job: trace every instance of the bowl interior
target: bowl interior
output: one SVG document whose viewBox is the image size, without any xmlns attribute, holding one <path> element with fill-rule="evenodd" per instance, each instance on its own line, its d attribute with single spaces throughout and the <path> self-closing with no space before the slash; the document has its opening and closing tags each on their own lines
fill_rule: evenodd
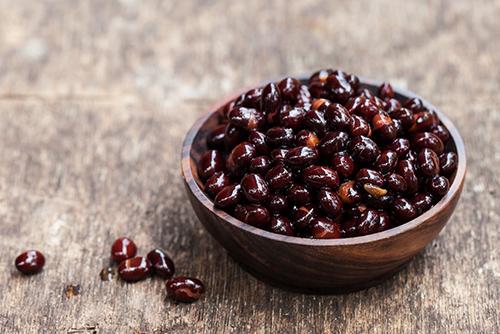
<svg viewBox="0 0 500 334">
<path fill-rule="evenodd" d="M 200 157 L 207 148 L 206 142 L 209 134 L 219 123 L 219 116 L 216 110 L 233 98 L 227 99 L 210 109 L 209 113 L 201 117 L 193 126 L 188 133 L 185 140 L 182 163 L 183 172 L 189 186 L 199 201 L 218 216 L 231 224 L 260 236 L 285 242 L 326 246 L 356 244 L 370 242 L 390 237 L 409 230 L 424 222 L 442 209 L 450 200 L 453 194 L 460 190 L 464 179 L 466 166 L 464 144 L 458 131 L 451 121 L 433 105 L 419 96 L 411 92 L 403 90 L 393 86 L 396 99 L 402 102 L 409 98 L 419 97 L 428 109 L 436 111 L 442 123 L 450 133 L 451 137 L 446 146 L 447 150 L 457 153 L 458 159 L 458 168 L 450 178 L 450 188 L 447 194 L 427 212 L 408 222 L 385 231 L 364 236 L 336 239 L 310 239 L 297 237 L 285 236 L 259 229 L 242 222 L 225 212 L 214 207 L 211 200 L 203 191 L 203 183 L 198 175 L 197 166 Z M 360 78 L 361 86 L 375 93 L 382 82 L 368 79 Z M 308 79 L 300 78 L 303 83 Z"/>
</svg>

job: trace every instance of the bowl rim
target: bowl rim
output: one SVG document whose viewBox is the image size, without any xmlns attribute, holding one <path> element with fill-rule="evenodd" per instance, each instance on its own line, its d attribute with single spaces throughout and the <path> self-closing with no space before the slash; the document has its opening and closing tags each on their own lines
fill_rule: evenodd
<svg viewBox="0 0 500 334">
<path fill-rule="evenodd" d="M 200 203 L 219 218 L 237 228 L 242 229 L 249 233 L 259 237 L 296 245 L 319 246 L 341 246 L 367 244 L 394 237 L 409 231 L 421 225 L 437 214 L 448 205 L 461 189 L 465 178 L 466 170 L 466 156 L 464 142 L 457 129 L 450 119 L 431 103 L 414 93 L 391 84 L 395 93 L 410 98 L 420 98 L 427 108 L 436 111 L 441 121 L 448 130 L 455 145 L 458 158 L 458 164 L 455 177 L 446 195 L 428 211 L 412 220 L 396 227 L 369 235 L 346 238 L 332 239 L 313 239 L 282 235 L 254 227 L 239 220 L 224 211 L 214 207 L 213 202 L 204 192 L 197 183 L 191 169 L 191 151 L 194 140 L 200 128 L 213 113 L 224 104 L 240 95 L 241 91 L 217 102 L 206 112 L 199 117 L 188 131 L 183 142 L 181 157 L 181 164 L 182 176 L 189 189 Z M 377 87 L 381 85 L 383 81 L 359 77 L 361 84 Z M 297 76 L 300 80 L 304 80 L 305 76 Z"/>
</svg>

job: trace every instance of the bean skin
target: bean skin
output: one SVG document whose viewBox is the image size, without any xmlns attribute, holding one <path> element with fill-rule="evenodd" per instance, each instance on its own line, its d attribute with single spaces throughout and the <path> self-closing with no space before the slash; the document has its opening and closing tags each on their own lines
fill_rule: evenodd
<svg viewBox="0 0 500 334">
<path fill-rule="evenodd" d="M 340 185 L 338 192 L 338 194 L 343 203 L 349 205 L 353 205 L 357 203 L 362 200 L 361 192 L 358 190 L 354 181 L 347 181 Z"/>
<path fill-rule="evenodd" d="M 209 178 L 205 184 L 204 190 L 213 198 L 225 187 L 231 184 L 231 180 L 228 175 L 223 172 L 218 172 L 213 175 Z"/>
<path fill-rule="evenodd" d="M 385 182 L 384 179 L 383 175 L 381 173 L 370 169 L 364 168 L 360 170 L 359 171 L 356 176 L 356 181 L 361 184 L 363 185 L 368 184 L 368 183 L 376 186 L 383 187 Z"/>
<path fill-rule="evenodd" d="M 208 148 L 215 150 L 220 150 L 224 149 L 224 142 L 225 130 L 226 126 L 225 124 L 221 124 L 212 130 L 207 140 L 207 144 Z"/>
<path fill-rule="evenodd" d="M 35 274 L 41 271 L 45 264 L 45 259 L 44 255 L 40 252 L 35 250 L 29 250 L 22 253 L 16 257 L 15 262 L 16 269 L 25 275 L 30 275 Z"/>
<path fill-rule="evenodd" d="M 455 152 L 448 152 L 444 153 L 439 156 L 440 168 L 442 174 L 447 175 L 451 175 L 457 169 L 458 163 L 458 158 Z"/>
<path fill-rule="evenodd" d="M 306 204 L 306 205 L 300 207 L 294 210 L 292 214 L 293 223 L 298 229 L 302 229 L 303 230 L 309 227 L 313 218 L 316 217 L 316 212 L 315 208 L 311 205 L 310 204 Z"/>
<path fill-rule="evenodd" d="M 198 172 L 200 177 L 205 180 L 217 172 L 223 171 L 224 167 L 224 160 L 221 152 L 214 150 L 207 150 L 202 156 L 199 162 L 198 167 L 199 165 Z"/>
<path fill-rule="evenodd" d="M 351 118 L 350 135 L 354 137 L 355 136 L 363 136 L 370 137 L 372 132 L 372 130 L 368 122 L 361 117 L 357 115 L 352 115 Z"/>
<path fill-rule="evenodd" d="M 398 156 L 398 158 L 402 158 L 406 156 L 406 155 L 410 150 L 410 142 L 408 139 L 404 138 L 396 138 L 388 147 L 390 150 L 395 151 Z"/>
<path fill-rule="evenodd" d="M 264 87 L 262 92 L 261 103 L 261 110 L 268 114 L 277 111 L 281 103 L 281 95 L 280 91 L 278 87 L 275 83 L 270 83 Z"/>
<path fill-rule="evenodd" d="M 308 130 L 302 130 L 297 134 L 296 139 L 296 144 L 299 146 L 307 146 L 311 148 L 316 148 L 320 142 L 320 141 L 316 134 L 315 133 Z"/>
<path fill-rule="evenodd" d="M 337 223 L 326 217 L 316 217 L 312 219 L 311 226 L 311 232 L 312 236 L 316 239 L 336 239 L 341 237 L 340 225 Z"/>
<path fill-rule="evenodd" d="M 385 82 L 381 84 L 378 91 L 378 96 L 382 98 L 383 99 L 390 99 L 394 97 L 394 91 L 390 83 L 387 83 Z"/>
<path fill-rule="evenodd" d="M 403 160 L 399 162 L 396 170 L 397 174 L 401 175 L 404 179 L 407 187 L 407 192 L 411 194 L 415 194 L 418 190 L 419 184 L 415 169 L 412 163 L 408 160 Z"/>
<path fill-rule="evenodd" d="M 135 243 L 130 238 L 126 237 L 121 237 L 116 239 L 112 245 L 111 250 L 111 257 L 113 261 L 119 263 L 127 259 L 135 256 L 137 252 L 137 247 Z"/>
<path fill-rule="evenodd" d="M 226 163 L 226 167 L 231 173 L 236 174 L 240 174 L 245 171 L 245 169 L 249 166 L 251 161 L 257 154 L 256 150 L 254 146 L 248 142 L 242 142 L 233 148 L 227 159 Z"/>
<path fill-rule="evenodd" d="M 263 113 L 255 109 L 251 108 L 240 107 L 236 107 L 230 111 L 228 115 L 229 122 L 233 125 L 248 130 L 256 129 L 260 127 L 264 124 L 265 119 Z"/>
<path fill-rule="evenodd" d="M 244 206 L 244 222 L 250 225 L 263 229 L 268 229 L 271 217 L 269 212 L 266 207 L 256 204 L 250 204 Z"/>
<path fill-rule="evenodd" d="M 448 191 L 450 186 L 449 182 L 447 178 L 443 176 L 434 176 L 428 183 L 428 187 L 431 193 L 439 198 L 443 197 Z"/>
<path fill-rule="evenodd" d="M 279 164 L 269 170 L 266 175 L 266 179 L 271 189 L 276 190 L 281 189 L 287 186 L 291 183 L 292 179 L 292 173 L 284 166 Z"/>
<path fill-rule="evenodd" d="M 382 173 L 384 174 L 388 173 L 392 171 L 396 168 L 398 160 L 397 152 L 389 150 L 385 150 L 380 154 L 375 163 L 375 167 Z"/>
<path fill-rule="evenodd" d="M 270 212 L 275 214 L 278 213 L 286 211 L 289 207 L 288 204 L 288 200 L 286 196 L 282 194 L 277 193 L 275 194 L 271 194 L 269 201 L 268 208 Z"/>
<path fill-rule="evenodd" d="M 258 174 L 249 173 L 244 176 L 241 181 L 241 187 L 244 194 L 247 200 L 254 203 L 261 203 L 267 200 L 269 193 L 269 188 L 268 184 L 263 177 Z"/>
<path fill-rule="evenodd" d="M 319 188 L 326 186 L 331 188 L 336 189 L 339 185 L 339 179 L 338 175 L 336 171 L 328 167 L 320 166 L 313 165 L 305 168 L 302 174 L 303 179 L 306 184 L 312 187 Z"/>
<path fill-rule="evenodd" d="M 394 119 L 396 119 L 400 121 L 403 128 L 407 129 L 411 127 L 413 123 L 413 112 L 410 110 L 406 108 L 400 108 L 390 113 L 390 116 Z"/>
<path fill-rule="evenodd" d="M 424 132 L 416 134 L 413 138 L 412 143 L 415 150 L 419 151 L 425 148 L 431 149 L 438 154 L 442 153 L 444 149 L 444 145 L 440 138 L 434 134 L 429 132 Z"/>
<path fill-rule="evenodd" d="M 417 215 L 420 215 L 431 208 L 433 204 L 434 200 L 431 194 L 423 192 L 424 193 L 419 193 L 414 196 L 411 200 L 412 205 L 414 206 L 417 212 Z"/>
<path fill-rule="evenodd" d="M 348 177 L 352 175 L 354 173 L 355 169 L 355 163 L 352 157 L 348 154 L 344 152 L 340 152 L 340 153 L 335 154 L 332 159 L 332 165 L 339 175 L 344 177 Z"/>
<path fill-rule="evenodd" d="M 404 198 L 398 198 L 393 201 L 392 206 L 392 211 L 395 217 L 401 221 L 404 222 L 408 221 L 416 217 L 417 213 L 416 209 L 410 201 Z"/>
<path fill-rule="evenodd" d="M 396 194 L 400 193 L 404 193 L 407 189 L 407 185 L 405 180 L 402 176 L 395 173 L 390 173 L 392 174 L 388 174 L 385 178 L 386 184 L 389 190 Z"/>
<path fill-rule="evenodd" d="M 324 136 L 319 145 L 319 150 L 323 157 L 330 157 L 334 154 L 346 149 L 349 143 L 349 136 L 347 133 L 340 131 L 336 131 L 332 132 L 329 132 Z"/>
<path fill-rule="evenodd" d="M 437 125 L 431 128 L 431 132 L 441 139 L 441 141 L 445 144 L 449 141 L 450 137 L 450 134 L 446 127 L 445 127 L 442 125 Z"/>
<path fill-rule="evenodd" d="M 304 108 L 297 107 L 293 108 L 285 104 L 282 108 L 280 112 L 280 121 L 282 126 L 289 128 L 295 129 L 300 127 L 303 123 L 305 118 L 306 112 Z"/>
<path fill-rule="evenodd" d="M 298 206 L 302 206 L 311 202 L 311 195 L 309 190 L 304 186 L 299 184 L 293 184 L 287 191 L 287 200 L 294 205 Z"/>
<path fill-rule="evenodd" d="M 319 190 L 318 195 L 319 206 L 323 209 L 328 216 L 333 217 L 338 217 L 342 213 L 343 203 L 339 196 L 333 191 L 329 189 L 324 188 Z"/>
<path fill-rule="evenodd" d="M 275 233 L 284 235 L 291 236 L 295 235 L 291 224 L 287 217 L 286 217 L 282 215 L 276 215 L 271 218 L 270 226 L 270 230 Z"/>
<path fill-rule="evenodd" d="M 266 156 L 261 156 L 253 158 L 250 162 L 249 171 L 253 173 L 260 174 L 264 174 L 269 170 L 271 163 L 270 159 Z"/>
<path fill-rule="evenodd" d="M 234 184 L 225 187 L 218 193 L 214 200 L 214 205 L 219 208 L 225 209 L 233 207 L 240 202 L 241 198 L 241 186 L 238 184 Z"/>
<path fill-rule="evenodd" d="M 323 136 L 327 130 L 327 123 L 323 112 L 319 111 L 320 110 L 311 109 L 306 113 L 305 118 L 305 123 L 308 129 L 315 132 L 316 133 L 320 136 Z"/>
<path fill-rule="evenodd" d="M 363 163 L 367 163 L 375 161 L 380 153 L 379 147 L 374 141 L 367 137 L 363 136 L 359 136 L 354 138 L 351 142 L 351 149 L 353 158 L 357 161 Z"/>
<path fill-rule="evenodd" d="M 325 114 L 325 118 L 330 129 L 337 131 L 348 131 L 351 125 L 352 119 L 347 109 L 341 105 L 336 103 L 331 103 L 326 109 Z"/>
<path fill-rule="evenodd" d="M 270 151 L 269 147 L 267 143 L 267 138 L 265 134 L 256 130 L 250 131 L 248 141 L 254 146 L 257 153 L 257 154 L 262 155 L 267 155 Z"/>
<path fill-rule="evenodd" d="M 268 130 L 266 134 L 267 136 L 268 142 L 271 146 L 276 147 L 289 147 L 294 143 L 295 137 L 292 129 L 288 128 L 280 127 L 273 127 Z"/>
<path fill-rule="evenodd" d="M 138 256 L 131 258 L 127 259 L 121 262 L 118 268 L 118 272 L 121 278 L 125 281 L 130 282 L 134 282 L 142 280 L 146 278 L 150 275 L 151 264 L 147 258 Z"/>
<path fill-rule="evenodd" d="M 178 302 L 191 303 L 198 300 L 204 294 L 205 290 L 204 285 L 201 280 L 194 278 L 182 276 L 179 276 L 174 278 L 167 281 L 166 284 L 167 295 L 172 299 Z"/>
<path fill-rule="evenodd" d="M 162 278 L 167 279 L 171 278 L 175 272 L 175 268 L 174 263 L 170 257 L 166 253 L 166 252 L 158 248 L 151 251 L 147 254 L 147 258 L 151 265 L 151 270 L 153 274 Z"/>
<path fill-rule="evenodd" d="M 439 160 L 438 155 L 432 150 L 428 148 L 424 148 L 424 149 L 420 151 L 417 159 L 419 170 L 424 176 L 430 177 L 438 174 L 440 169 Z"/>
<path fill-rule="evenodd" d="M 375 133 L 381 140 L 386 141 L 391 141 L 396 138 L 397 133 L 397 129 L 394 124 L 391 117 L 387 113 L 383 112 L 379 112 L 373 117 L 372 122 L 373 129 Z"/>
<path fill-rule="evenodd" d="M 297 148 L 290 149 L 286 155 L 285 159 L 287 163 L 293 166 L 303 166 L 308 164 L 313 163 L 319 158 L 319 153 L 315 148 L 311 148 L 306 146 L 296 147 Z"/>
<path fill-rule="evenodd" d="M 289 101 L 293 101 L 296 100 L 298 95 L 299 95 L 300 89 L 300 81 L 294 78 L 288 77 L 286 77 L 278 83 L 278 88 L 280 91 L 283 98 Z"/>
</svg>

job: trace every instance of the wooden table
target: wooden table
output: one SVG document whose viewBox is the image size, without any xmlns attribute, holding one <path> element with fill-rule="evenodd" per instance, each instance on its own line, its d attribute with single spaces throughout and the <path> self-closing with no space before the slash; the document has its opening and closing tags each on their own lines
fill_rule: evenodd
<svg viewBox="0 0 500 334">
<path fill-rule="evenodd" d="M 500 3 L 496 1 L 322 1 L 147 1 L 59 1 L 0 1 L 0 238 L 0 328 L 2 333 L 261 333 L 494 333 L 499 331 L 499 261 L 498 257 L 500 134 Z M 275 289 L 253 278 L 229 258 L 197 221 L 182 187 L 179 168 L 180 147 L 185 131 L 212 102 L 240 87 L 289 74 L 307 72 L 323 67 L 338 67 L 372 78 L 383 78 L 420 93 L 441 108 L 459 127 L 466 143 L 469 169 L 463 196 L 449 225 L 431 245 L 398 275 L 378 287 L 348 295 L 332 296 L 306 295 Z M 209 288 L 204 300 L 191 305 L 176 305 L 165 299 L 164 282 L 154 279 L 127 285 L 118 280 L 103 283 L 97 274 L 108 263 L 110 243 L 119 235 L 133 236 L 143 254 L 155 246 L 165 247 L 175 258 L 178 273 L 200 276 Z M 26 248 L 41 249 L 48 259 L 42 275 L 20 277 L 13 265 L 14 256 Z M 68 284 L 81 285 L 81 294 L 67 299 L 63 291 Z"/>
</svg>

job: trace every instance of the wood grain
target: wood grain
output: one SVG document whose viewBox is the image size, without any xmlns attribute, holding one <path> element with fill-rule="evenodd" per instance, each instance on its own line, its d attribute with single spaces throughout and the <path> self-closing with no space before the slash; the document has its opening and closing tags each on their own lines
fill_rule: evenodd
<svg viewBox="0 0 500 334">
<path fill-rule="evenodd" d="M 496 42 L 500 29 L 500 6 L 498 1 L 348 1 L 158 1 L 119 0 L 111 1 L 0 1 L 0 210 L 0 333 L 323 333 L 497 333 L 500 327 L 498 236 L 500 211 L 498 206 L 500 121 L 500 44 Z M 463 134 L 468 158 L 468 174 L 461 201 L 445 230 L 401 272 L 379 287 L 347 295 L 320 296 L 291 293 L 265 285 L 241 269 L 202 228 L 185 196 L 178 166 L 183 135 L 203 110 L 235 89 L 291 73 L 305 73 L 325 66 L 340 67 L 364 76 L 390 80 L 426 97 L 451 118 Z M 116 236 L 132 235 L 142 254 L 157 246 L 166 248 L 175 259 L 179 274 L 197 275 L 207 283 L 206 299 L 191 305 L 176 305 L 166 300 L 163 282 L 155 279 L 133 284 L 100 281 L 99 270 L 108 263 L 109 245 Z M 27 278 L 17 275 L 11 261 L 24 248 L 39 248 L 48 258 L 43 274 Z M 63 292 L 68 284 L 81 285 L 81 294 L 68 299 Z"/>
</svg>

